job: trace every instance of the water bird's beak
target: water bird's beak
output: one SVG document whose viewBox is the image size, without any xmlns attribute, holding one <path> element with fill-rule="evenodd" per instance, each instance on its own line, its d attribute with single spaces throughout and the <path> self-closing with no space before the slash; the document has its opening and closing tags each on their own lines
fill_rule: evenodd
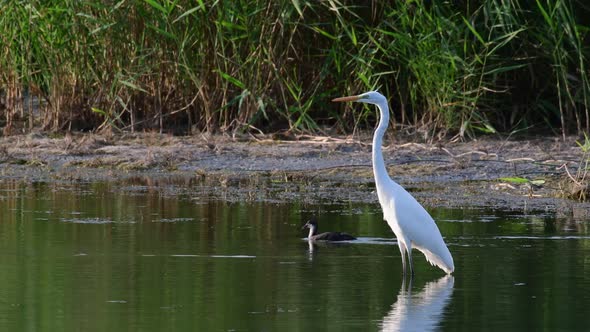
<svg viewBox="0 0 590 332">
<path fill-rule="evenodd" d="M 359 95 L 355 95 L 357 96 L 350 96 L 335 98 L 331 101 L 334 102 L 345 102 L 356 101 L 360 99 L 362 97 Z"/>
<path fill-rule="evenodd" d="M 306 229 L 309 225 L 309 222 L 308 222 L 302 226 L 301 229 L 302 230 Z"/>
</svg>

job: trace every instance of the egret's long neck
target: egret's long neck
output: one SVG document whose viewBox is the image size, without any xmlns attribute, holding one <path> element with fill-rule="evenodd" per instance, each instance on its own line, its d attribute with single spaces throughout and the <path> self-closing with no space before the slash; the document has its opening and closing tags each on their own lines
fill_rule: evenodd
<svg viewBox="0 0 590 332">
<path fill-rule="evenodd" d="M 380 104 L 376 104 L 380 112 L 380 120 L 373 137 L 372 156 L 373 168 L 376 184 L 383 183 L 385 181 L 390 179 L 386 169 L 384 160 L 382 152 L 382 140 L 388 126 L 389 120 L 389 110 L 386 102 Z"/>
</svg>

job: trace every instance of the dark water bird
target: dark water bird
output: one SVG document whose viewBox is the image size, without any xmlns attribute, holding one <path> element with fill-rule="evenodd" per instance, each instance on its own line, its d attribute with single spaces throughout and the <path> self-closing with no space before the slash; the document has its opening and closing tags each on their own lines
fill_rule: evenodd
<svg viewBox="0 0 590 332">
<path fill-rule="evenodd" d="M 334 242 L 339 241 L 345 241 L 356 240 L 356 238 L 349 234 L 341 232 L 326 232 L 318 234 L 318 224 L 316 218 L 312 217 L 306 224 L 302 226 L 302 230 L 309 227 L 309 231 L 308 240 L 311 241 L 330 241 Z"/>
<path fill-rule="evenodd" d="M 406 254 L 408 258 L 410 274 L 414 274 L 411 251 L 415 248 L 422 252 L 430 263 L 437 266 L 449 274 L 454 271 L 454 264 L 452 256 L 444 241 L 434 220 L 418 201 L 400 185 L 395 182 L 389 177 L 383 157 L 382 150 L 382 141 L 389 122 L 389 109 L 387 99 L 381 94 L 375 91 L 365 93 L 354 96 L 335 98 L 334 102 L 358 102 L 376 105 L 380 113 L 380 120 L 373 137 L 372 156 L 373 169 L 377 193 L 384 217 L 396 236 L 401 254 L 403 274 L 407 274 L 406 261 Z"/>
</svg>

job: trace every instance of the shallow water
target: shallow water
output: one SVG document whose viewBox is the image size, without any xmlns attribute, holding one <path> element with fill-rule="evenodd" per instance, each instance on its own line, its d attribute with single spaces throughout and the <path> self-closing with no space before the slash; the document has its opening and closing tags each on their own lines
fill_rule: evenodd
<svg viewBox="0 0 590 332">
<path fill-rule="evenodd" d="M 5 181 L 0 183 L 0 330 L 21 331 L 37 330 L 82 331 L 126 330 L 133 331 L 203 331 L 374 330 L 397 331 L 459 330 L 590 330 L 590 229 L 588 221 L 559 219 L 543 213 L 464 209 L 434 209 L 430 211 L 436 220 L 454 257 L 456 272 L 450 277 L 428 264 L 420 253 L 414 251 L 416 276 L 411 282 L 402 280 L 400 255 L 393 235 L 381 218 L 378 205 L 360 205 L 343 202 L 328 205 L 253 203 L 231 203 L 196 187 L 194 183 L 156 185 L 146 181 L 122 183 L 31 183 Z M 309 245 L 299 228 L 310 214 L 320 212 L 320 229 L 345 231 L 360 237 L 349 243 Z"/>
</svg>

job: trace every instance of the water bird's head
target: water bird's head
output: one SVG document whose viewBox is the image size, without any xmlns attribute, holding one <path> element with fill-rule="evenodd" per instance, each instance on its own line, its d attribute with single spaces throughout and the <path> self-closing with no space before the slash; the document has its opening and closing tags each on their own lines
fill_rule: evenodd
<svg viewBox="0 0 590 332">
<path fill-rule="evenodd" d="M 307 228 L 312 229 L 312 230 L 317 229 L 317 221 L 315 216 L 314 216 L 304 224 L 301 229 L 303 230 Z"/>
</svg>

